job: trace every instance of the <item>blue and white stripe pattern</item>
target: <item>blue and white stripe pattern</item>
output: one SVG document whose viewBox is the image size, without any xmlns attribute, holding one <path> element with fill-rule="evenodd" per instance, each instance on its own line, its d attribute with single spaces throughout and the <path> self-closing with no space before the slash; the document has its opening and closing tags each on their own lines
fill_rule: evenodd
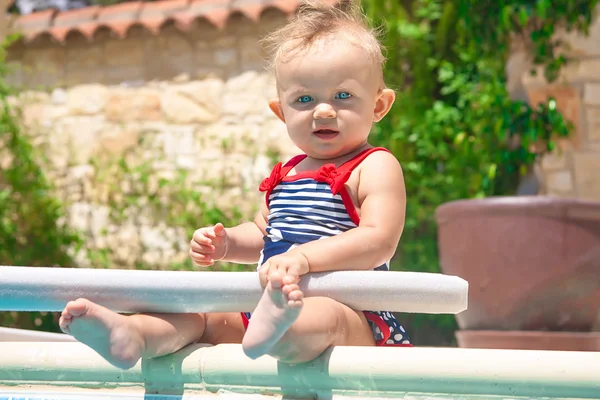
<svg viewBox="0 0 600 400">
<path fill-rule="evenodd" d="M 269 194 L 268 201 L 269 211 L 267 233 L 264 239 L 265 243 L 259 262 L 259 267 L 273 256 L 284 253 L 297 246 L 308 242 L 334 236 L 342 233 L 357 226 L 350 216 L 340 194 L 333 194 L 330 185 L 312 178 L 301 177 L 295 180 L 289 179 L 279 181 Z M 404 329 L 399 323 L 392 313 L 384 311 L 364 311 L 372 330 L 376 341 L 379 345 L 410 345 L 410 340 Z M 390 270 L 387 263 L 375 268 L 375 270 Z M 250 313 L 246 313 L 246 317 L 250 318 Z"/>
</svg>

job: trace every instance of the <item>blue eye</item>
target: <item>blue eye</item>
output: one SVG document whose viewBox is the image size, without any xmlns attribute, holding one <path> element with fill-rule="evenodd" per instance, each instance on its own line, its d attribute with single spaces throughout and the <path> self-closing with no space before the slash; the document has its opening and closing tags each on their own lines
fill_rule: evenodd
<svg viewBox="0 0 600 400">
<path fill-rule="evenodd" d="M 307 103 L 313 100 L 313 98 L 311 96 L 305 95 L 306 96 L 302 96 L 297 99 L 297 102 L 302 103 Z"/>
<path fill-rule="evenodd" d="M 336 99 L 348 99 L 353 96 L 350 93 L 346 92 L 341 92 L 337 94 L 336 95 Z"/>
</svg>

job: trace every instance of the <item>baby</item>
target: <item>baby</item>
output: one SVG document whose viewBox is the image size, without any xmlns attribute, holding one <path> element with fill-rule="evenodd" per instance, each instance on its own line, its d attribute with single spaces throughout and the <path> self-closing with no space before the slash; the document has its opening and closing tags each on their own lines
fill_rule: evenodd
<svg viewBox="0 0 600 400">
<path fill-rule="evenodd" d="M 356 310 L 326 297 L 304 297 L 297 283 L 307 273 L 342 270 L 387 270 L 403 230 L 405 211 L 405 190 L 402 171 L 398 161 L 386 149 L 370 147 L 368 139 L 372 126 L 387 115 L 395 99 L 395 93 L 384 85 L 382 70 L 384 59 L 380 44 L 358 10 L 348 5 L 338 8 L 310 0 L 299 11 L 295 19 L 266 38 L 273 55 L 271 66 L 276 77 L 278 97 L 269 103 L 269 107 L 286 126 L 291 140 L 304 153 L 276 166 L 260 186 L 266 200 L 253 221 L 229 228 L 221 224 L 196 230 L 190 244 L 190 256 L 197 266 L 209 266 L 219 260 L 248 264 L 258 263 L 258 276 L 265 290 L 254 313 L 159 314 L 121 315 L 84 299 L 68 302 L 60 319 L 61 329 L 88 345 L 116 367 L 131 368 L 142 357 L 156 357 L 174 352 L 191 343 L 241 343 L 245 353 L 253 359 L 267 354 L 288 363 L 310 362 L 331 346 L 411 345 L 408 336 L 390 312 Z"/>
</svg>

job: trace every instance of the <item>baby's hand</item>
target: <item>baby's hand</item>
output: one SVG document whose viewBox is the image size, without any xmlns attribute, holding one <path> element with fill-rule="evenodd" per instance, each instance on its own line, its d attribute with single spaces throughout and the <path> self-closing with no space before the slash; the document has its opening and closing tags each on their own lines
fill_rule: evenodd
<svg viewBox="0 0 600 400">
<path fill-rule="evenodd" d="M 298 283 L 299 277 L 309 272 L 309 263 L 305 256 L 299 252 L 291 252 L 271 257 L 259 268 L 259 276 L 262 287 L 265 287 L 271 276 L 276 275 L 279 279 L 283 279 L 283 283 L 286 284 Z"/>
<path fill-rule="evenodd" d="M 189 254 L 195 265 L 203 267 L 207 267 L 213 265 L 214 261 L 218 261 L 224 258 L 227 252 L 228 246 L 228 237 L 225 228 L 221 223 L 217 223 L 214 227 L 206 227 L 196 230 L 190 243 L 190 249 Z"/>
</svg>

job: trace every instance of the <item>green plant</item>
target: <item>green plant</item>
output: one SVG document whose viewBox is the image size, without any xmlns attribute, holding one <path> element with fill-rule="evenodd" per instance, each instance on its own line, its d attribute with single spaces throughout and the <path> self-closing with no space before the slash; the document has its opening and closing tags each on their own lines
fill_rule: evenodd
<svg viewBox="0 0 600 400">
<path fill-rule="evenodd" d="M 168 173 L 156 167 L 158 161 L 168 164 L 164 159 L 157 158 L 159 150 L 155 148 L 153 152 L 148 151 L 154 146 L 140 139 L 138 145 L 128 150 L 122 155 L 102 160 L 96 160 L 95 166 L 96 174 L 94 180 L 106 195 L 106 201 L 109 207 L 109 219 L 111 224 L 122 226 L 128 223 L 133 218 L 138 218 L 134 225 L 149 225 L 153 227 L 162 227 L 175 233 L 176 237 L 167 237 L 173 254 L 187 254 L 187 244 L 196 228 L 213 225 L 220 222 L 227 226 L 238 224 L 242 219 L 250 217 L 233 205 L 225 207 L 218 204 L 219 195 L 228 187 L 226 178 L 222 176 L 209 180 L 203 180 L 190 176 L 190 170 L 176 168 Z M 183 259 L 175 260 L 161 267 L 173 270 L 197 270 L 187 256 Z M 219 263 L 210 269 L 225 270 L 246 270 L 247 266 L 228 263 Z M 146 269 L 153 267 L 136 258 L 135 263 L 138 269 Z M 211 189 L 211 196 L 204 196 L 202 187 Z M 113 258 L 109 251 L 104 262 L 110 264 Z M 151 158 L 145 158 L 143 153 L 152 154 Z M 150 132 L 146 132 L 146 136 L 152 136 Z M 143 218 L 145 222 L 141 223 L 139 218 Z"/>
<path fill-rule="evenodd" d="M 403 164 L 408 195 L 406 227 L 395 262 L 395 268 L 439 273 L 434 212 L 441 203 L 457 199 L 514 194 L 523 175 L 528 172 L 539 156 L 553 149 L 555 138 L 568 135 L 571 126 L 562 118 L 553 100 L 536 107 L 511 99 L 507 91 L 505 66 L 510 49 L 511 38 L 518 36 L 527 43 L 536 64 L 543 65 L 547 80 L 556 80 L 560 68 L 569 60 L 557 50 L 561 43 L 553 38 L 555 28 L 560 26 L 587 32 L 597 1 L 543 0 L 362 0 L 363 8 L 373 23 L 384 28 L 383 42 L 388 51 L 388 60 L 385 71 L 388 84 L 397 91 L 397 100 L 390 114 L 374 129 L 373 144 L 387 146 Z M 418 344 L 451 344 L 456 325 L 452 316 L 410 315 L 406 318 Z"/>
<path fill-rule="evenodd" d="M 47 179 L 37 159 L 40 155 L 32 145 L 27 136 L 22 133 L 19 122 L 19 111 L 9 104 L 9 99 L 14 93 L 4 80 L 7 70 L 4 61 L 6 46 L 16 37 L 11 37 L 0 48 L 0 264 L 10 266 L 74 266 L 71 254 L 80 250 L 83 242 L 81 236 L 65 224 L 57 222 L 65 219 L 64 207 L 53 194 L 53 186 Z M 17 327 L 28 329 L 55 330 L 56 315 L 52 313 L 0 313 L 0 326 Z"/>
</svg>

